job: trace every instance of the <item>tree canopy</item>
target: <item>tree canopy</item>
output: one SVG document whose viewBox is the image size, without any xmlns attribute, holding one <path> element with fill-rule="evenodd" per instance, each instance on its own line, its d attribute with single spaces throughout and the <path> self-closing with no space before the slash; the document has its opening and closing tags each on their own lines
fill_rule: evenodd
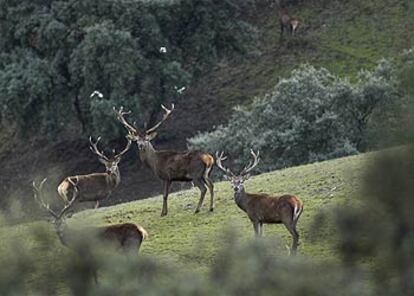
<svg viewBox="0 0 414 296">
<path fill-rule="evenodd" d="M 151 121 L 161 102 L 178 99 L 177 90 L 186 85 L 217 59 L 231 53 L 242 53 L 247 50 L 255 36 L 253 27 L 243 19 L 242 13 L 254 5 L 252 1 L 185 0 L 181 1 L 92 0 L 82 1 L 12 1 L 0 0 L 0 103 L 2 107 L 0 113 L 3 122 L 15 122 L 17 130 L 23 134 L 37 130 L 52 136 L 63 129 L 102 134 L 108 137 L 117 136 L 121 129 L 114 122 L 111 110 L 114 105 L 133 109 L 139 120 Z M 102 93 L 103 97 L 89 95 L 96 90 Z"/>
</svg>

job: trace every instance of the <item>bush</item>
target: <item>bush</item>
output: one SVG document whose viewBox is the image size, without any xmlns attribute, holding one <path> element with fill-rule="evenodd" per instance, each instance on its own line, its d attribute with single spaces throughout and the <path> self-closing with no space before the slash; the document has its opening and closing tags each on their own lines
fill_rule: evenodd
<svg viewBox="0 0 414 296">
<path fill-rule="evenodd" d="M 176 89 L 189 84 L 192 78 L 213 64 L 216 60 L 229 54 L 247 52 L 255 37 L 254 28 L 243 19 L 243 12 L 250 11 L 254 4 L 252 0 L 230 1 L 203 0 L 167 1 L 100 1 L 96 0 L 78 1 L 29 1 L 13 2 L 0 0 L 1 11 L 0 16 L 0 99 L 2 119 L 16 122 L 19 131 L 29 133 L 34 130 L 54 136 L 63 129 L 80 125 L 84 134 L 102 133 L 106 139 L 119 136 L 119 128 L 114 128 L 114 119 L 109 117 L 113 105 L 130 107 L 139 121 L 155 120 L 151 116 L 165 100 L 178 99 Z M 89 98 L 94 89 L 104 94 L 103 98 Z M 160 47 L 166 47 L 167 53 L 160 52 Z"/>
<path fill-rule="evenodd" d="M 3 295 L 122 295 L 272 295 L 276 293 L 286 295 L 331 295 L 333 290 L 339 289 L 341 295 L 370 295 L 363 277 L 351 277 L 340 264 L 327 264 L 303 258 L 290 258 L 286 256 L 274 257 L 274 243 L 258 240 L 253 240 L 246 244 L 241 244 L 237 239 L 237 232 L 228 230 L 225 239 L 211 267 L 203 273 L 198 270 L 192 270 L 184 265 L 160 260 L 154 257 L 129 255 L 123 256 L 111 247 L 89 238 L 77 241 L 71 249 L 64 248 L 56 241 L 55 234 L 37 224 L 30 227 L 30 233 L 25 239 L 30 242 L 5 242 L 0 251 L 0 259 L 10 268 L 0 271 L 0 290 Z M 94 283 L 92 274 L 94 270 L 98 270 L 98 284 Z M 342 285 L 345 280 L 347 285 Z"/>
<path fill-rule="evenodd" d="M 262 161 L 261 170 L 269 170 L 358 153 L 367 147 L 365 140 L 368 125 L 374 113 L 386 106 L 386 102 L 397 102 L 398 97 L 394 80 L 393 68 L 389 62 L 383 60 L 374 71 L 362 71 L 359 75 L 359 80 L 353 84 L 332 74 L 326 69 L 317 69 L 310 65 L 306 65 L 292 72 L 290 77 L 279 82 L 271 93 L 255 99 L 251 105 L 236 108 L 227 126 L 221 126 L 212 132 L 200 134 L 188 140 L 190 148 L 206 149 L 212 152 L 222 150 L 237 157 L 236 163 L 241 165 L 248 161 L 250 148 L 259 149 L 262 153 Z"/>
</svg>

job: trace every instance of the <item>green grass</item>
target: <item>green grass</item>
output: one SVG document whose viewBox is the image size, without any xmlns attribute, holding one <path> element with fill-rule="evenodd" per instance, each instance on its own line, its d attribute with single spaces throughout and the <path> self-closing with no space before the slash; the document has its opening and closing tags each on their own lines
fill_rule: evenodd
<svg viewBox="0 0 414 296">
<path fill-rule="evenodd" d="M 207 199 L 200 214 L 194 215 L 193 211 L 198 201 L 199 191 L 195 188 L 170 195 L 168 216 L 160 218 L 162 200 L 160 196 L 96 210 L 88 210 L 78 213 L 68 220 L 68 227 L 77 228 L 95 225 L 104 225 L 125 222 L 140 223 L 149 232 L 149 239 L 142 245 L 141 254 L 155 257 L 162 261 L 172 263 L 188 270 L 207 271 L 216 258 L 216 253 L 222 244 L 224 235 L 229 230 L 239 234 L 242 243 L 253 239 L 253 228 L 245 213 L 238 208 L 232 198 L 233 194 L 228 182 L 220 182 L 215 185 L 216 205 L 215 213 L 209 213 Z M 312 230 L 313 220 L 322 211 L 329 211 L 332 207 L 358 200 L 365 166 L 372 157 L 373 153 L 356 156 L 285 169 L 252 177 L 246 184 L 247 191 L 279 194 L 290 193 L 299 196 L 304 202 L 305 208 L 298 224 L 298 230 L 301 236 L 299 254 L 319 260 L 336 260 L 334 229 L 326 229 L 315 234 Z M 46 222 L 39 221 L 31 223 L 0 228 L 0 262 L 8 259 L 7 247 L 12 240 L 30 252 L 41 256 L 34 256 L 42 264 L 51 264 L 51 270 L 63 268 L 59 260 L 68 250 L 61 246 L 51 226 L 48 227 L 47 242 L 40 245 L 32 235 L 40 225 L 44 226 Z M 287 256 L 285 245 L 289 245 L 292 239 L 283 225 L 264 225 L 264 237 L 274 243 L 274 256 Z M 48 274 L 40 274 L 33 270 L 33 284 Z"/>
<path fill-rule="evenodd" d="M 237 60 L 233 63 L 225 64 L 218 72 L 211 73 L 215 77 L 220 77 L 221 84 L 216 96 L 226 100 L 226 106 L 249 103 L 254 97 L 266 94 L 274 87 L 280 78 L 288 76 L 292 70 L 304 63 L 308 63 L 318 67 L 324 67 L 335 74 L 355 80 L 359 71 L 363 69 L 373 69 L 382 58 L 393 59 L 399 62 L 404 49 L 412 48 L 414 43 L 414 17 L 414 4 L 408 0 L 372 0 L 364 1 L 353 0 L 349 1 L 324 1 L 328 4 L 322 5 L 316 1 L 304 1 L 304 4 L 294 7 L 290 7 L 290 13 L 298 17 L 304 24 L 296 37 L 279 40 L 278 8 L 268 9 L 257 18 L 256 24 L 262 36 L 257 44 L 259 54 L 252 56 L 242 62 Z M 213 84 L 218 83 L 213 80 Z"/>
<path fill-rule="evenodd" d="M 411 16 L 414 12 L 412 5 L 406 6 L 404 1 L 398 1 L 382 0 L 380 1 L 352 1 L 347 4 L 343 4 L 337 7 L 343 11 L 332 18 L 327 18 L 322 30 L 315 31 L 315 36 L 318 41 L 321 54 L 317 63 L 340 75 L 345 75 L 352 76 L 362 68 L 372 68 L 380 58 L 397 58 L 401 54 L 403 50 L 411 47 L 414 41 L 414 37 L 411 33 L 414 23 Z"/>
</svg>

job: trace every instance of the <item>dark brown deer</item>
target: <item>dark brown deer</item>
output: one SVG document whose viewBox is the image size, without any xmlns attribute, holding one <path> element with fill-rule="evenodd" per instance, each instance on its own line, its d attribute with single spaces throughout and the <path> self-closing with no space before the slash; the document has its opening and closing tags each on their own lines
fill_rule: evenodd
<svg viewBox="0 0 414 296">
<path fill-rule="evenodd" d="M 137 128 L 126 121 L 125 116 L 131 112 L 124 112 L 122 106 L 118 111 L 114 108 L 117 118 L 125 127 L 128 130 L 130 138 L 137 142 L 141 161 L 151 168 L 151 169 L 164 183 L 163 205 L 161 213 L 161 217 L 167 215 L 168 209 L 167 201 L 170 187 L 172 182 L 177 181 L 191 182 L 200 189 L 201 195 L 195 213 L 199 212 L 203 202 L 207 190 L 206 185 L 210 192 L 210 211 L 214 211 L 214 186 L 210 176 L 214 163 L 214 158 L 210 154 L 200 151 L 187 151 L 181 152 L 170 150 L 156 150 L 151 143 L 151 140 L 155 138 L 157 134 L 156 131 L 169 116 L 174 109 L 174 104 L 170 110 L 162 105 L 161 106 L 165 112 L 161 121 L 151 128 L 142 133 Z"/>
<path fill-rule="evenodd" d="M 235 175 L 230 169 L 223 167 L 222 162 L 227 158 L 220 154 L 216 153 L 216 159 L 217 165 L 225 174 L 225 178 L 230 181 L 231 185 L 234 190 L 234 195 L 235 201 L 239 208 L 246 212 L 253 225 L 256 236 L 261 236 L 263 224 L 284 224 L 292 236 L 293 242 L 290 250 L 291 254 L 295 254 L 297 249 L 299 239 L 299 235 L 296 229 L 296 225 L 300 216 L 303 211 L 303 203 L 299 198 L 293 195 L 272 196 L 268 194 L 256 193 L 246 193 L 244 186 L 244 182 L 250 177 L 249 172 L 259 164 L 259 153 L 256 154 L 251 150 L 253 161 L 244 168 L 239 175 Z"/>
<path fill-rule="evenodd" d="M 283 37 L 283 33 L 286 32 L 292 36 L 294 36 L 297 30 L 300 25 L 300 21 L 295 17 L 291 16 L 286 8 L 281 8 L 279 9 L 279 13 L 280 33 L 280 37 L 281 39 Z"/>
<path fill-rule="evenodd" d="M 98 239 L 103 240 L 110 243 L 118 249 L 125 251 L 138 251 L 142 243 L 148 236 L 148 235 L 144 228 L 139 225 L 131 223 L 122 223 L 113 225 L 98 227 L 88 227 L 86 230 Z M 76 200 L 76 198 L 79 194 L 79 190 L 77 184 L 74 184 L 71 198 L 65 206 L 58 213 L 52 210 L 49 205 L 45 203 L 42 197 L 43 186 L 46 181 L 46 177 L 37 187 L 33 181 L 34 197 L 35 201 L 52 216 L 52 221 L 60 241 L 64 245 L 70 248 L 72 243 L 76 238 L 76 232 L 66 228 L 66 214 L 73 205 Z"/>
<path fill-rule="evenodd" d="M 67 205 L 68 201 L 68 197 L 72 195 L 76 190 L 78 194 L 75 198 L 76 201 L 81 202 L 85 202 L 96 201 L 96 209 L 99 205 L 99 201 L 100 201 L 109 197 L 114 189 L 118 186 L 121 180 L 118 165 L 122 157 L 130 148 L 132 141 L 127 137 L 128 142 L 125 148 L 120 153 L 110 157 L 105 156 L 97 147 L 100 137 L 94 143 L 90 137 L 89 139 L 91 144 L 90 148 L 98 157 L 99 161 L 105 165 L 106 171 L 105 173 L 95 173 L 84 175 L 79 175 L 66 177 L 60 184 L 57 189 L 59 195 Z"/>
</svg>

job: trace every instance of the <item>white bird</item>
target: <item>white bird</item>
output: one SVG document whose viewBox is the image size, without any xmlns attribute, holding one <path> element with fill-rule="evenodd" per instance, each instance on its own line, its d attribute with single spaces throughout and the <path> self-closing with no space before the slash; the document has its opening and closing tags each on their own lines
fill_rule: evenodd
<svg viewBox="0 0 414 296">
<path fill-rule="evenodd" d="M 96 90 L 90 95 L 91 98 L 95 96 L 96 95 L 98 95 L 99 98 L 103 98 L 103 94 L 100 92 Z"/>
<path fill-rule="evenodd" d="M 167 48 L 165 47 L 160 47 L 159 51 L 161 52 L 159 53 L 166 53 L 167 52 Z"/>
<path fill-rule="evenodd" d="M 186 89 L 186 87 L 184 86 L 180 88 L 179 88 L 176 86 L 174 87 L 177 93 L 182 94 Z"/>
</svg>

